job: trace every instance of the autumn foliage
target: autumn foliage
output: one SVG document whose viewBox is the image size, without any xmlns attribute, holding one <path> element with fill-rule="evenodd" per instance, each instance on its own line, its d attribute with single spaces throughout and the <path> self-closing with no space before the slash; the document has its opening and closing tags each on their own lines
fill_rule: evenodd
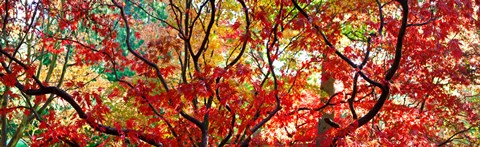
<svg viewBox="0 0 480 147">
<path fill-rule="evenodd" d="M 23 144 L 33 146 L 223 146 L 273 145 L 282 146 L 302 145 L 375 146 L 417 146 L 450 145 L 479 146 L 480 134 L 479 121 L 480 93 L 479 0 L 432 1 L 428 0 L 212 0 L 31 0 L 19 1 L 5 0 L 0 3 L 0 42 L 1 142 L 0 146 L 13 146 Z"/>
</svg>

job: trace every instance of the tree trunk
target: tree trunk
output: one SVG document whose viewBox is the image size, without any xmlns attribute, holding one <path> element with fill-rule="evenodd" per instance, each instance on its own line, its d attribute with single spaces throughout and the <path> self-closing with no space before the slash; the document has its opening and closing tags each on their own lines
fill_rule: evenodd
<svg viewBox="0 0 480 147">
<path fill-rule="evenodd" d="M 322 146 L 327 146 L 321 143 L 323 142 L 327 139 L 325 135 L 325 133 L 331 126 L 327 124 L 324 120 L 324 118 L 329 118 L 333 120 L 334 116 L 334 112 L 333 111 L 330 113 L 322 112 L 323 114 L 323 116 L 318 120 L 317 133 L 316 145 L 317 147 Z M 322 76 L 328 76 L 328 78 L 328 80 L 324 81 L 321 82 L 321 84 L 320 89 L 328 95 L 328 97 L 332 96 L 333 95 L 335 91 L 334 85 L 335 79 L 330 75 L 332 74 L 325 74 L 328 72 L 324 69 L 322 69 Z M 322 99 L 323 102 L 326 103 L 326 99 Z M 327 79 L 327 78 L 321 78 L 323 79 Z"/>
</svg>

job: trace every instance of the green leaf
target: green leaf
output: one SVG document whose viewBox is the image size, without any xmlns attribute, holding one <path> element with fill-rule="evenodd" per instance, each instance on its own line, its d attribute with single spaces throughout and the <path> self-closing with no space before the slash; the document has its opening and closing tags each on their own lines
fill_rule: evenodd
<svg viewBox="0 0 480 147">
<path fill-rule="evenodd" d="M 44 55 L 40 57 L 40 59 L 43 65 L 48 65 L 53 61 L 49 58 L 53 55 L 51 53 L 48 53 L 44 54 Z"/>
</svg>

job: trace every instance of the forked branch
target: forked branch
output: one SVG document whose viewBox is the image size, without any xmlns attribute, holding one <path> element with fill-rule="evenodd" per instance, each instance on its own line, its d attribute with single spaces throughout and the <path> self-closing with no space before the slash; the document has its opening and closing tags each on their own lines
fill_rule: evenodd
<svg viewBox="0 0 480 147">
<path fill-rule="evenodd" d="M 373 108 L 364 116 L 360 118 L 356 121 L 343 129 L 343 131 L 337 131 L 340 132 L 348 132 L 352 128 L 357 128 L 364 125 L 372 119 L 380 110 L 385 102 L 388 98 L 390 90 L 389 83 L 393 77 L 400 65 L 402 53 L 403 40 L 406 32 L 408 15 L 408 0 L 397 0 L 400 4 L 402 8 L 402 17 L 400 29 L 399 33 L 397 37 L 397 42 L 395 48 L 395 55 L 394 60 L 392 64 L 388 70 L 386 75 L 382 82 L 377 82 L 369 78 L 362 72 L 358 70 L 358 74 L 363 78 L 369 83 L 378 87 L 382 90 L 381 94 L 378 100 L 375 104 Z M 333 43 L 329 42 L 324 33 L 321 31 L 319 26 L 314 23 L 312 23 L 324 40 L 329 47 L 333 47 Z M 291 0 L 297 10 L 299 10 L 302 15 L 307 18 L 311 21 L 311 19 L 308 15 L 298 4 L 296 0 Z M 338 55 L 344 60 L 352 66 L 352 67 L 357 68 L 356 64 L 340 53 L 336 50 L 337 55 Z M 334 138 L 334 143 L 338 138 L 342 138 L 349 133 L 337 133 Z"/>
</svg>

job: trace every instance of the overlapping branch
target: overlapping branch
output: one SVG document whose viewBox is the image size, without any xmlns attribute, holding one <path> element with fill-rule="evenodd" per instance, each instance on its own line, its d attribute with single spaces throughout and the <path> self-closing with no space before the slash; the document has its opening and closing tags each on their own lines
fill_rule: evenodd
<svg viewBox="0 0 480 147">
<path fill-rule="evenodd" d="M 255 125 L 249 130 L 251 133 L 255 132 L 262 126 L 270 120 L 276 113 L 282 109 L 280 102 L 281 102 L 280 98 L 278 94 L 278 84 L 277 77 L 275 73 L 273 63 L 274 59 L 271 56 L 271 51 L 274 46 L 278 40 L 277 32 L 279 24 L 277 22 L 273 28 L 273 41 L 268 45 L 267 43 L 266 52 L 268 62 L 269 70 L 272 75 L 273 79 L 274 92 L 275 100 L 276 104 L 274 110 L 268 113 L 268 115 L 264 118 L 257 124 Z M 242 146 L 248 146 L 248 143 L 252 140 L 250 135 L 252 134 L 248 135 L 246 141 L 245 139 L 241 145 Z"/>
<path fill-rule="evenodd" d="M 128 129 L 118 129 L 95 122 L 95 120 L 88 116 L 82 109 L 78 103 L 74 100 L 73 96 L 69 94 L 65 91 L 57 87 L 53 86 L 46 86 L 40 85 L 40 88 L 36 89 L 26 89 L 20 82 L 16 81 L 15 86 L 22 92 L 28 95 L 36 96 L 37 95 L 41 95 L 52 94 L 57 96 L 68 102 L 74 109 L 81 119 L 84 119 L 90 126 L 96 130 L 107 134 L 119 136 L 122 135 L 128 136 L 133 135 L 138 138 L 152 145 L 157 146 L 163 146 L 163 144 L 155 140 L 157 137 L 153 134 L 147 134 L 140 131 Z M 31 77 L 37 81 L 40 81 L 34 76 Z M 5 75 L 0 73 L 0 77 L 3 77 Z"/>
<path fill-rule="evenodd" d="M 398 0 L 402 8 L 402 17 L 400 29 L 399 33 L 397 37 L 397 42 L 395 48 L 395 55 L 394 60 L 392 64 L 388 70 L 386 75 L 382 82 L 377 82 L 373 80 L 366 76 L 363 72 L 359 71 L 357 73 L 364 79 L 369 83 L 378 87 L 382 90 L 381 94 L 378 100 L 375 104 L 373 108 L 365 115 L 344 129 L 348 129 L 352 127 L 357 128 L 365 124 L 373 118 L 380 110 L 385 102 L 388 98 L 390 90 L 389 83 L 393 77 L 400 65 L 401 58 L 402 52 L 403 41 L 405 34 L 407 25 L 408 13 L 408 0 Z M 312 23 L 317 31 L 322 37 L 325 43 L 330 47 L 335 49 L 337 55 L 345 61 L 352 67 L 357 68 L 357 65 L 355 64 L 349 59 L 334 48 L 333 44 L 327 39 L 325 34 L 321 31 L 319 26 L 314 23 Z M 298 4 L 296 0 L 291 0 L 297 10 L 299 10 L 301 14 L 305 17 L 311 22 L 312 19 L 309 16 Z M 339 133 L 335 135 L 334 142 L 339 138 L 341 138 L 348 134 L 343 133 Z M 366 57 L 362 63 L 362 64 L 366 64 Z M 349 129 L 344 131 L 338 131 L 341 132 L 350 131 Z M 380 27 L 378 31 L 381 31 Z"/>
</svg>

